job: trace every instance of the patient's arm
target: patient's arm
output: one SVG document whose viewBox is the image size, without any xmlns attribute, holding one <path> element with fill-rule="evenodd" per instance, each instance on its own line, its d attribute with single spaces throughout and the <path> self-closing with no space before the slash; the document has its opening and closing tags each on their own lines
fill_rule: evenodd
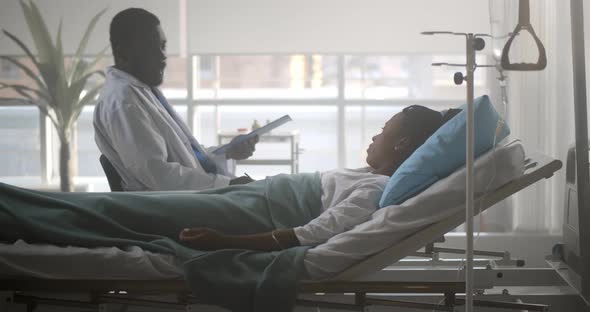
<svg viewBox="0 0 590 312">
<path fill-rule="evenodd" d="M 301 245 L 300 244 L 292 229 L 287 229 L 275 230 L 273 239 L 273 232 L 269 232 L 247 235 L 227 235 L 213 229 L 207 228 L 193 228 L 183 230 L 179 235 L 180 241 L 185 243 L 194 249 L 203 250 L 234 249 L 242 249 L 266 251 L 275 251 Z"/>
</svg>

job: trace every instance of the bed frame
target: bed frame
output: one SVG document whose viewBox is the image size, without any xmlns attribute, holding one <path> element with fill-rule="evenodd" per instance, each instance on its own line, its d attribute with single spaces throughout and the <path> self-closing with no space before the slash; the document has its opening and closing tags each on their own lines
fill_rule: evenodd
<svg viewBox="0 0 590 312">
<path fill-rule="evenodd" d="M 329 279 L 320 281 L 303 281 L 299 283 L 297 305 L 360 311 L 369 306 L 388 306 L 405 307 L 443 311 L 453 311 L 454 307 L 464 305 L 464 299 L 456 296 L 465 292 L 465 281 L 388 282 L 370 280 L 370 275 L 381 270 L 434 241 L 464 222 L 465 214 L 461 211 L 454 215 L 417 232 L 392 246 L 370 257 Z M 109 304 L 152 307 L 165 309 L 192 311 L 191 305 L 200 304 L 197 298 L 193 296 L 183 280 L 77 280 L 16 277 L 12 278 L 0 278 L 0 311 L 4 302 L 26 304 L 28 312 L 33 312 L 38 305 L 53 305 L 107 311 Z M 481 205 L 483 211 L 504 199 L 541 180 L 549 178 L 563 166 L 560 161 L 538 154 L 524 161 L 526 170 L 524 175 L 504 185 L 493 192 L 477 199 L 475 205 Z M 382 299 L 367 294 L 442 294 L 444 299 L 438 304 Z M 473 300 L 476 306 L 534 311 L 548 311 L 548 305 L 479 300 Z M 346 293 L 354 294 L 354 302 L 344 303 L 328 302 L 315 294 L 343 294 Z M 83 295 L 86 300 L 74 300 L 63 298 L 56 298 L 52 295 L 65 293 Z M 166 296 L 170 299 L 149 299 L 151 295 Z M 42 297 L 33 293 L 43 293 Z M 50 294 L 51 298 L 44 295 Z"/>
</svg>

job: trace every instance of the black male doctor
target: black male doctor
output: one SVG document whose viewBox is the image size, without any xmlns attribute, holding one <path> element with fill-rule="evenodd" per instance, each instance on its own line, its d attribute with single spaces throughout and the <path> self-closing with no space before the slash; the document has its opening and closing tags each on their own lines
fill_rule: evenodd
<svg viewBox="0 0 590 312">
<path fill-rule="evenodd" d="M 233 173 L 235 166 L 235 160 L 245 159 L 251 156 L 254 151 L 258 138 L 247 140 L 231 148 L 223 155 L 216 155 L 203 148 L 195 139 L 186 125 L 168 103 L 157 86 L 161 85 L 166 64 L 166 38 L 158 18 L 147 10 L 131 8 L 120 12 L 113 18 L 110 27 L 110 38 L 115 64 L 106 70 L 106 80 L 95 109 L 94 118 L 95 140 L 100 150 L 113 165 L 121 177 L 123 189 L 127 191 L 193 190 L 202 190 L 223 187 L 232 184 L 243 184 L 253 181 L 248 177 L 235 177 Z"/>
</svg>

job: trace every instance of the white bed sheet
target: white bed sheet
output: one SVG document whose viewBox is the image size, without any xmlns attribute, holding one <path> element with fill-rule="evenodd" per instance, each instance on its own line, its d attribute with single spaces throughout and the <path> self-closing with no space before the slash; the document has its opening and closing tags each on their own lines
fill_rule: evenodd
<svg viewBox="0 0 590 312">
<path fill-rule="evenodd" d="M 137 280 L 182 278 L 181 267 L 175 260 L 173 256 L 149 252 L 135 246 L 124 249 L 114 247 L 86 248 L 69 246 L 65 247 L 42 244 L 29 244 L 24 241 L 20 240 L 12 244 L 0 244 L 0 276 L 22 276 L 58 279 L 62 278 L 77 279 L 102 279 L 115 280 L 128 279 Z"/>
</svg>

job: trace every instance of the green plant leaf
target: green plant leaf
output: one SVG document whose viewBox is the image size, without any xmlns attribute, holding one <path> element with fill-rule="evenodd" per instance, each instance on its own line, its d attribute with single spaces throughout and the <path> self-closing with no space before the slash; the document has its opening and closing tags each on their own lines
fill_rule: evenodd
<svg viewBox="0 0 590 312">
<path fill-rule="evenodd" d="M 104 78 L 105 76 L 104 72 L 101 70 L 96 70 L 86 74 L 71 84 L 71 87 L 75 85 L 79 85 L 83 87 L 86 83 L 89 78 L 94 75 L 98 75 Z"/>
<path fill-rule="evenodd" d="M 82 59 L 82 55 L 85 50 L 91 34 L 96 24 L 99 19 L 106 11 L 106 9 L 103 9 L 97 14 L 92 18 L 84 33 L 73 59 L 72 70 L 68 76 L 70 82 L 76 79 L 75 77 L 78 66 L 78 64 Z"/>
<path fill-rule="evenodd" d="M 36 4 L 31 0 L 19 0 L 23 13 L 31 34 L 36 50 L 36 55 L 19 39 L 8 31 L 3 30 L 4 34 L 17 44 L 27 55 L 37 67 L 39 74 L 26 66 L 16 58 L 7 56 L 2 58 L 14 64 L 34 80 L 39 88 L 37 89 L 21 85 L 9 85 L 0 82 L 0 89 L 12 88 L 30 102 L 37 105 L 42 112 L 49 117 L 59 133 L 68 131 L 71 126 L 79 116 L 82 108 L 96 96 L 102 87 L 102 83 L 92 89 L 80 99 L 80 95 L 92 75 L 100 75 L 104 77 L 104 73 L 93 69 L 107 50 L 108 46 L 90 63 L 84 61 L 82 57 L 97 22 L 106 10 L 99 12 L 89 23 L 78 47 L 70 68 L 66 68 L 62 40 L 63 21 L 60 21 L 54 45 L 47 26 Z"/>
<path fill-rule="evenodd" d="M 65 78 L 62 74 L 58 74 L 57 77 L 55 100 L 56 101 L 55 105 L 63 117 L 64 120 L 68 120 L 72 114 L 74 102 L 71 94 L 68 94 L 68 88 L 66 83 Z"/>
<path fill-rule="evenodd" d="M 29 99 L 34 101 L 37 100 L 30 96 L 31 95 L 25 92 L 29 92 L 34 94 L 39 98 L 47 101 L 50 99 L 47 94 L 36 89 L 31 88 L 27 86 L 18 84 L 8 84 L 2 83 L 0 87 L 0 89 L 12 89 Z"/>
<path fill-rule="evenodd" d="M 18 93 L 22 96 L 26 98 L 30 101 L 34 101 L 33 97 L 29 94 L 26 92 L 25 92 L 28 87 L 23 85 L 12 85 L 2 84 L 2 86 L 0 86 L 0 90 L 3 89 L 12 89 Z"/>
<path fill-rule="evenodd" d="M 87 105 L 90 101 L 94 99 L 103 86 L 103 84 L 102 84 L 93 88 L 85 94 L 85 95 L 80 101 L 78 104 L 78 107 L 82 108 L 83 106 Z"/>
<path fill-rule="evenodd" d="M 62 37 L 62 22 L 61 18 L 59 24 L 58 29 L 58 33 L 56 38 L 54 54 L 54 59 L 53 61 L 55 65 L 56 63 L 56 67 L 60 76 L 64 73 L 65 73 L 65 66 L 64 64 L 65 56 L 63 52 Z"/>
<path fill-rule="evenodd" d="M 63 53 L 62 36 L 62 21 L 60 21 L 56 38 L 54 54 L 53 55 L 54 59 L 52 64 L 55 66 L 55 71 L 57 72 L 56 91 L 55 97 L 56 101 L 56 106 L 59 107 L 65 120 L 68 119 L 72 112 L 74 103 L 73 95 L 68 93 L 68 82 L 65 73 L 66 71 L 64 61 L 65 57 Z"/>
<path fill-rule="evenodd" d="M 75 81 L 70 85 L 69 92 L 71 94 L 76 106 L 79 104 L 77 104 L 80 99 L 80 95 L 87 83 L 87 81 L 90 77 L 94 75 L 98 75 L 104 77 L 104 73 L 102 71 L 98 70 L 89 73 L 85 75 L 76 81 Z"/>
<path fill-rule="evenodd" d="M 17 85 L 10 85 L 0 82 L 0 90 L 5 89 L 11 89 L 23 96 L 25 99 L 14 98 L 10 97 L 1 97 L 0 99 L 6 100 L 5 99 L 21 100 L 28 103 L 34 104 L 33 99 L 31 95 L 25 92 L 20 88 L 18 87 L 25 87 L 27 86 Z"/>
<path fill-rule="evenodd" d="M 81 59 L 77 64 L 75 69 L 72 70 L 73 73 L 72 74 L 70 81 L 71 84 L 73 80 L 74 81 L 75 81 L 80 78 L 79 77 L 83 75 L 83 73 L 87 71 L 88 67 L 88 63 L 85 59 Z"/>
<path fill-rule="evenodd" d="M 56 91 L 57 73 L 55 69 L 51 64 L 41 63 L 40 63 L 38 68 L 41 75 L 47 87 L 48 91 L 48 92 L 53 99 L 55 96 Z"/>
<path fill-rule="evenodd" d="M 35 103 L 31 102 L 31 101 L 19 98 L 4 97 L 0 97 L 0 101 L 5 102 L 22 102 L 24 106 L 25 105 L 35 105 Z"/>
<path fill-rule="evenodd" d="M 42 103 L 36 102 L 38 103 L 35 103 L 41 112 L 50 119 L 56 129 L 59 129 L 62 125 L 58 123 L 53 113 L 55 112 L 53 111 L 51 111 L 48 107 L 48 106 L 43 103 Z"/>
<path fill-rule="evenodd" d="M 99 52 L 99 53 L 92 61 L 88 63 L 83 60 L 80 61 L 78 67 L 73 74 L 71 81 L 75 81 L 75 80 L 79 79 L 79 77 L 83 75 L 89 70 L 93 70 L 95 66 L 99 63 L 104 56 L 109 47 L 109 45 Z"/>
<path fill-rule="evenodd" d="M 39 63 L 47 63 L 53 61 L 53 45 L 47 27 L 36 6 L 31 0 L 28 5 L 21 0 L 20 3 L 31 34 L 39 56 Z"/>
<path fill-rule="evenodd" d="M 3 29 L 3 33 L 16 43 L 27 55 L 32 61 L 35 65 L 37 68 L 38 66 L 38 62 L 36 58 L 31 52 L 29 48 L 19 39 L 11 33 Z"/>
<path fill-rule="evenodd" d="M 44 64 L 39 64 L 39 69 L 42 76 L 47 85 L 51 101 L 48 101 L 48 105 L 55 111 L 57 121 L 61 124 L 65 121 L 63 112 L 60 108 L 57 92 L 57 82 L 58 78 L 56 68 L 51 64 Z"/>
<path fill-rule="evenodd" d="M 6 60 L 10 62 L 21 69 L 25 74 L 33 80 L 34 80 L 37 85 L 42 92 L 48 92 L 45 83 L 38 77 L 40 76 L 35 73 L 29 68 L 20 62 L 16 59 L 10 56 L 4 56 L 0 55 L 0 59 L 2 59 Z"/>
<path fill-rule="evenodd" d="M 86 93 L 83 98 L 79 101 L 77 105 L 74 113 L 72 117 L 73 117 L 72 122 L 76 120 L 79 116 L 81 112 L 85 105 L 86 105 L 92 100 L 93 100 L 100 91 L 102 88 L 102 84 L 93 88 Z"/>
</svg>

